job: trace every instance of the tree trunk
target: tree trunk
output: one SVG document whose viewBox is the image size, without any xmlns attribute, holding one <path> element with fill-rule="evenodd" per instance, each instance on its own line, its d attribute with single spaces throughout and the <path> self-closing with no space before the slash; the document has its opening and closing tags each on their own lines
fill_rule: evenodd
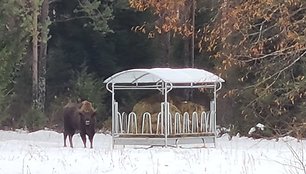
<svg viewBox="0 0 306 174">
<path fill-rule="evenodd" d="M 192 35 L 190 41 L 190 64 L 191 68 L 194 68 L 195 66 L 195 42 L 194 44 L 195 40 L 195 0 L 192 0 L 192 7 L 191 11 L 193 12 L 191 14 L 192 18 L 191 16 L 192 22 Z M 187 99 L 191 101 L 192 99 L 193 101 L 193 89 L 188 89 L 187 98 Z"/>
<path fill-rule="evenodd" d="M 194 44 L 195 40 L 195 17 L 196 1 L 194 0 L 192 0 L 192 10 L 191 8 L 192 14 L 191 13 L 192 17 L 192 30 L 191 45 L 191 67 L 194 68 L 195 66 L 195 57 L 194 52 L 195 48 Z"/>
<path fill-rule="evenodd" d="M 165 52 L 164 62 L 164 66 L 166 67 L 169 67 L 170 66 L 171 52 L 171 36 L 170 32 L 166 32 L 168 33 L 164 33 L 163 35 L 164 45 L 163 43 Z"/>
<path fill-rule="evenodd" d="M 183 39 L 184 47 L 184 60 L 183 58 L 184 62 L 184 67 L 188 68 L 189 66 L 190 68 L 190 60 L 189 58 L 191 54 L 190 53 L 190 40 L 189 38 L 185 38 Z"/>
<path fill-rule="evenodd" d="M 192 58 L 192 53 L 190 52 L 192 52 L 191 48 L 192 48 L 191 44 L 191 40 L 190 38 L 186 38 L 182 41 L 184 41 L 184 65 L 186 68 L 190 68 L 192 64 L 192 62 L 191 64 L 192 61 L 191 56 Z M 192 89 L 184 89 L 183 92 L 184 97 L 186 101 L 188 101 L 192 100 Z"/>
<path fill-rule="evenodd" d="M 33 9 L 33 19 L 32 42 L 32 57 L 33 55 L 32 64 L 32 99 L 33 101 L 32 106 L 35 110 L 37 108 L 38 98 L 38 15 L 39 15 L 38 11 L 39 9 L 38 5 L 35 0 L 32 1 Z"/>
<path fill-rule="evenodd" d="M 41 12 L 40 21 L 42 25 L 41 34 L 41 40 L 39 50 L 39 79 L 38 84 L 39 82 L 38 89 L 38 109 L 41 109 L 39 110 L 44 111 L 45 106 L 46 86 L 46 74 L 47 54 L 47 49 L 48 33 L 48 29 L 49 23 L 48 25 L 49 20 L 48 16 L 49 10 L 49 4 L 48 0 L 44 0 L 42 4 Z"/>
<path fill-rule="evenodd" d="M 184 39 L 184 48 L 185 62 L 184 60 L 185 67 L 187 67 L 194 68 L 195 66 L 195 52 L 194 54 L 195 48 L 195 16 L 196 2 L 195 0 L 191 0 L 191 6 L 190 11 L 188 16 L 190 17 L 192 24 L 192 33 L 191 38 L 188 38 Z M 193 89 L 186 89 L 184 90 L 185 100 L 189 101 L 193 99 Z"/>
</svg>

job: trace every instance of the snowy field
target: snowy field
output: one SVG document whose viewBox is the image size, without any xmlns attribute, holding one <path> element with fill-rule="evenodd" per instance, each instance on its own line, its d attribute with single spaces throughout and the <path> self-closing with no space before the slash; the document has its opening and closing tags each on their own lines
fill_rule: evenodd
<svg viewBox="0 0 306 174">
<path fill-rule="evenodd" d="M 305 162 L 304 155 L 305 145 L 293 138 L 287 137 L 278 141 L 272 140 L 255 140 L 243 137 L 242 138 L 234 137 L 230 142 L 226 136 L 217 139 L 217 148 L 192 148 L 188 147 L 176 148 L 171 147 L 167 148 L 159 147 L 146 148 L 142 147 L 128 147 L 116 146 L 115 149 L 111 149 L 111 136 L 102 134 L 96 134 L 93 149 L 84 149 L 78 134 L 74 138 L 75 148 L 63 148 L 63 135 L 52 131 L 46 131 L 44 130 L 31 133 L 6 131 L 0 131 L 0 174 L 82 174 L 105 174 L 103 173 L 128 174 L 290 174 L 305 173 Z"/>
</svg>

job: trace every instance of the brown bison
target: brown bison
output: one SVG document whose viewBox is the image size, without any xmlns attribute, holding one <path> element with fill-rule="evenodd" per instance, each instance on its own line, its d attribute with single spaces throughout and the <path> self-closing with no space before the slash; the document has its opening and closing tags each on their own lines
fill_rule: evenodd
<svg viewBox="0 0 306 174">
<path fill-rule="evenodd" d="M 81 103 L 69 103 L 65 106 L 63 111 L 64 123 L 64 147 L 66 147 L 66 140 L 68 135 L 69 137 L 70 147 L 73 147 L 72 138 L 73 136 L 76 132 L 78 130 L 80 131 L 80 135 L 82 139 L 84 146 L 85 149 L 86 147 L 86 134 L 89 138 L 90 142 L 90 148 L 93 148 L 93 138 L 95 134 L 96 115 L 96 110 L 93 108 L 91 103 L 85 100 Z"/>
</svg>

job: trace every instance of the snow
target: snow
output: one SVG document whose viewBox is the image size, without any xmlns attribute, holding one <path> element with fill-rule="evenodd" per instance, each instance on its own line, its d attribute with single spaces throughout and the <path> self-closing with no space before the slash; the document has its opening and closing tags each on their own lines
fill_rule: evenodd
<svg viewBox="0 0 306 174">
<path fill-rule="evenodd" d="M 251 128 L 248 133 L 250 135 L 256 131 L 257 129 L 257 128 L 261 130 L 262 132 L 265 128 L 265 125 L 264 125 L 260 123 L 259 122 L 256 126 Z"/>
<path fill-rule="evenodd" d="M 213 174 L 264 174 L 268 173 L 273 174 L 304 173 L 303 169 L 305 162 L 304 150 L 305 148 L 304 141 L 298 142 L 296 139 L 289 137 L 282 138 L 278 140 L 266 140 L 262 139 L 256 140 L 244 137 L 234 137 L 229 141 L 227 135 L 217 138 L 217 146 L 214 148 L 184 147 L 176 148 L 170 147 L 166 148 L 162 147 L 155 147 L 149 148 L 142 146 L 116 146 L 113 150 L 111 147 L 111 136 L 99 133 L 95 136 L 93 149 L 85 148 L 84 149 L 79 135 L 75 135 L 73 139 L 76 148 L 63 147 L 63 135 L 53 131 L 42 130 L 37 132 L 29 133 L 22 131 L 0 131 L 0 173 L 7 174 L 76 174 L 80 173 L 93 174 L 99 173 L 132 174 Z"/>
<path fill-rule="evenodd" d="M 132 84 L 135 83 L 157 83 L 161 81 L 171 83 L 210 83 L 225 82 L 223 79 L 212 73 L 202 69 L 188 68 L 175 69 L 169 68 L 153 68 L 149 69 L 132 69 L 119 72 L 113 75 L 105 80 L 104 83 L 115 83 L 113 84 L 128 83 Z"/>
<path fill-rule="evenodd" d="M 255 129 L 257 128 L 253 127 L 249 130 L 248 134 L 251 134 L 255 132 L 257 130 Z"/>
<path fill-rule="evenodd" d="M 265 126 L 263 124 L 259 123 L 255 126 L 261 129 L 262 130 L 264 130 Z"/>
</svg>

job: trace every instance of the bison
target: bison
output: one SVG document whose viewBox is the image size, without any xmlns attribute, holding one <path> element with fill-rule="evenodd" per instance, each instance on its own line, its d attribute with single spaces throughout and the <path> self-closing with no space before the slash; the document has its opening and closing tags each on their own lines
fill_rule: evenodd
<svg viewBox="0 0 306 174">
<path fill-rule="evenodd" d="M 95 134 L 96 116 L 96 111 L 92 106 L 91 102 L 84 100 L 86 101 L 84 101 L 80 103 L 69 103 L 65 106 L 63 111 L 64 123 L 64 147 L 66 147 L 66 140 L 68 135 L 69 137 L 70 147 L 73 147 L 72 138 L 73 136 L 76 132 L 78 130 L 80 131 L 80 135 L 82 139 L 84 146 L 85 149 L 86 147 L 86 134 L 89 138 L 90 144 L 90 148 L 93 148 L 93 138 Z"/>
</svg>

